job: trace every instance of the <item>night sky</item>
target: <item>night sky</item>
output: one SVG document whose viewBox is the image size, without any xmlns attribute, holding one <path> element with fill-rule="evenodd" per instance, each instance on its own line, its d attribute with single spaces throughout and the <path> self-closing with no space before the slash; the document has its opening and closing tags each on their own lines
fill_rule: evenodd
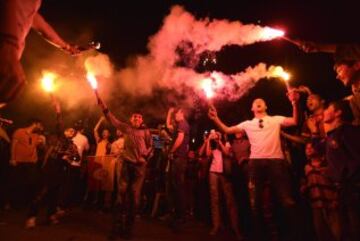
<svg viewBox="0 0 360 241">
<path fill-rule="evenodd" d="M 153 0 L 147 1 L 105 0 L 99 1 L 89 0 L 85 1 L 73 0 L 44 0 L 40 12 L 64 38 L 70 41 L 83 44 L 93 40 L 100 41 L 102 46 L 100 51 L 109 55 L 116 68 L 120 69 L 125 66 L 129 58 L 137 54 L 146 54 L 148 38 L 159 30 L 163 19 L 169 12 L 170 7 L 176 4 L 182 5 L 188 11 L 198 18 L 207 18 L 225 19 L 282 28 L 286 31 L 287 36 L 311 41 L 344 43 L 351 42 L 360 42 L 359 19 L 359 7 L 355 6 L 356 1 L 336 1 L 323 3 L 319 1 L 259 1 L 243 0 L 233 1 L 217 0 L 167 1 Z M 295 85 L 302 84 L 307 85 L 314 91 L 328 100 L 333 100 L 344 96 L 349 93 L 349 89 L 344 88 L 336 78 L 332 68 L 333 60 L 331 55 L 318 53 L 314 54 L 307 54 L 302 52 L 298 48 L 283 40 L 276 40 L 242 47 L 230 46 L 217 53 L 218 63 L 215 69 L 229 74 L 238 72 L 250 65 L 263 61 L 272 64 L 279 64 L 290 70 L 294 77 L 293 81 Z M 236 102 L 222 102 L 217 104 L 220 114 L 227 123 L 236 123 L 246 118 L 250 118 L 249 106 L 254 97 L 264 97 L 268 102 L 270 114 L 291 114 L 291 107 L 286 101 L 284 86 L 280 83 L 270 82 L 265 80 L 259 82 L 255 88 L 246 96 Z M 26 87 L 22 96 L 1 111 L 3 116 L 13 119 L 21 126 L 30 116 L 38 116 L 46 121 L 47 126 L 51 126 L 53 119 L 49 102 L 32 97 L 28 93 L 30 88 Z M 45 42 L 35 34 L 31 33 L 28 39 L 25 53 L 22 61 L 27 74 L 30 87 L 33 79 L 34 69 L 33 57 L 46 61 L 46 57 L 51 54 L 65 55 Z M 80 115 L 89 115 L 92 123 L 101 114 L 98 110 L 84 112 L 79 111 Z M 200 120 L 204 127 L 211 127 L 206 118 Z M 147 118 L 148 122 L 154 125 L 154 121 Z M 64 113 L 71 117 L 75 113 Z"/>
</svg>

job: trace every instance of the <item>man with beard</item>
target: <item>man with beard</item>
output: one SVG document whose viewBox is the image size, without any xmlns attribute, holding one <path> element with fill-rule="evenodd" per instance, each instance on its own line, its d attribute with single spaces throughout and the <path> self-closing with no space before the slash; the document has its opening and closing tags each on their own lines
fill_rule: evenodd
<svg viewBox="0 0 360 241">
<path fill-rule="evenodd" d="M 119 120 L 111 113 L 105 104 L 99 98 L 99 104 L 105 116 L 110 123 L 124 134 L 124 149 L 121 156 L 122 160 L 122 164 L 121 173 L 116 174 L 119 176 L 118 191 L 118 197 L 113 215 L 113 224 L 111 232 L 108 238 L 112 240 L 116 239 L 118 235 L 125 239 L 132 239 L 132 231 L 135 219 L 136 210 L 139 205 L 141 192 L 146 170 L 147 160 L 151 154 L 152 150 L 152 138 L 149 129 L 144 126 L 142 114 L 137 112 L 133 112 L 130 118 L 130 124 Z"/>
</svg>

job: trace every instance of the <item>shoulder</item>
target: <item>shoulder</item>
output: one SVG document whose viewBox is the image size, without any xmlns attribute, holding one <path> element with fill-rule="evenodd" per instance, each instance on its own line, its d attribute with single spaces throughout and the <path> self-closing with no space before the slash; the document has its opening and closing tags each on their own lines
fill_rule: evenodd
<svg viewBox="0 0 360 241">
<path fill-rule="evenodd" d="M 267 118 L 271 121 L 278 123 L 282 123 L 286 118 L 287 117 L 279 115 L 275 115 L 273 116 L 269 116 L 265 117 Z"/>
</svg>

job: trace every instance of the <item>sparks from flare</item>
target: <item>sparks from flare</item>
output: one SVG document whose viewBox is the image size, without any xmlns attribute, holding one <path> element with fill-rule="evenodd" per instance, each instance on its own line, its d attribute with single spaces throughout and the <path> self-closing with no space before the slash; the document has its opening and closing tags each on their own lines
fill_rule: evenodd
<svg viewBox="0 0 360 241">
<path fill-rule="evenodd" d="M 221 89 L 224 85 L 224 80 L 220 74 L 216 72 L 212 72 L 210 75 L 210 76 L 204 78 L 201 82 L 201 87 L 205 94 L 207 98 L 207 99 L 211 99 L 215 96 L 216 92 L 216 90 Z"/>
<path fill-rule="evenodd" d="M 55 90 L 55 80 L 57 76 L 56 74 L 51 72 L 45 71 L 44 73 L 43 71 L 43 76 L 41 80 L 41 83 L 42 87 L 45 91 L 49 93 L 53 93 Z"/>
</svg>

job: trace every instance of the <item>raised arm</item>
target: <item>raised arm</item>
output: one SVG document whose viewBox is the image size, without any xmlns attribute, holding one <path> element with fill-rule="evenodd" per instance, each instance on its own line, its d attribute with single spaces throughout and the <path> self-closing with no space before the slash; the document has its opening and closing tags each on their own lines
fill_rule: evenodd
<svg viewBox="0 0 360 241">
<path fill-rule="evenodd" d="M 199 156 L 203 156 L 206 151 L 206 145 L 208 140 L 208 136 L 205 136 L 204 139 L 204 141 L 200 148 L 199 148 L 198 152 Z"/>
<path fill-rule="evenodd" d="M 287 127 L 293 126 L 297 125 L 298 121 L 298 114 L 299 116 L 298 109 L 298 101 L 300 97 L 299 93 L 298 92 L 294 90 L 290 90 L 288 93 L 288 97 L 292 105 L 292 113 L 293 111 L 292 117 L 289 117 L 285 118 L 281 124 L 282 126 Z"/>
<path fill-rule="evenodd" d="M 112 114 L 107 106 L 102 100 L 99 96 L 98 98 L 98 104 L 102 110 L 103 113 L 106 119 L 116 128 L 120 130 L 124 133 L 127 133 L 128 128 L 128 124 L 119 120 Z"/>
<path fill-rule="evenodd" d="M 33 29 L 43 36 L 43 38 L 53 45 L 67 52 L 72 55 L 80 53 L 80 51 L 76 46 L 72 45 L 71 45 L 62 39 L 49 23 L 38 13 L 37 13 L 34 18 L 32 26 Z"/>
<path fill-rule="evenodd" d="M 223 144 L 223 143 L 220 139 L 218 142 L 221 150 L 223 154 L 227 155 L 226 156 L 230 155 L 230 148 L 228 143 Z"/>
<path fill-rule="evenodd" d="M 318 43 L 310 41 L 294 40 L 292 42 L 305 52 L 309 53 L 314 52 L 334 53 L 336 52 L 337 45 L 336 44 L 322 43 Z"/>
<path fill-rule="evenodd" d="M 166 122 L 166 126 L 167 128 L 171 133 L 174 132 L 174 128 L 175 129 L 172 122 L 172 116 L 174 112 L 174 108 L 172 107 L 170 108 L 169 109 L 167 115 Z"/>
<path fill-rule="evenodd" d="M 94 128 L 93 133 L 97 144 L 98 143 L 99 143 L 101 139 L 99 133 L 99 128 L 102 123 L 105 119 L 103 116 L 101 116 Z"/>
<path fill-rule="evenodd" d="M 57 136 L 59 136 L 63 135 L 64 129 L 64 123 L 62 117 L 62 113 L 60 104 L 58 100 L 58 99 L 53 96 L 52 95 L 52 100 L 56 114 L 56 130 Z"/>
<path fill-rule="evenodd" d="M 170 150 L 170 153 L 174 153 L 180 146 L 182 143 L 184 139 L 185 133 L 183 132 L 179 132 L 175 141 L 173 145 Z"/>
<path fill-rule="evenodd" d="M 227 134 L 233 134 L 242 131 L 242 129 L 237 126 L 230 126 L 230 127 L 226 125 L 222 122 L 218 116 L 217 111 L 214 106 L 209 109 L 208 115 L 211 120 L 216 124 L 221 131 Z"/>
</svg>

